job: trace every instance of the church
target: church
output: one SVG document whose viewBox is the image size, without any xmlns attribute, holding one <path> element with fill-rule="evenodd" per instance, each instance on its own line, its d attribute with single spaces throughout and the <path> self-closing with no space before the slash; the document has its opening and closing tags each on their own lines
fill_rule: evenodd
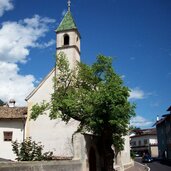
<svg viewBox="0 0 171 171">
<path fill-rule="evenodd" d="M 54 90 L 53 79 L 58 72 L 56 68 L 53 68 L 36 88 L 27 96 L 26 100 L 28 105 L 27 118 L 25 128 L 25 137 L 31 137 L 34 141 L 39 142 L 44 146 L 44 151 L 52 151 L 56 159 L 69 160 L 77 160 L 81 161 L 82 165 L 82 171 L 101 171 L 103 167 L 103 160 L 99 152 L 97 145 L 98 138 L 92 135 L 78 133 L 74 134 L 77 129 L 78 121 L 74 120 L 70 120 L 67 124 L 59 118 L 55 120 L 51 120 L 48 116 L 48 111 L 46 111 L 44 115 L 40 115 L 35 121 L 28 118 L 30 118 L 32 106 L 43 101 L 50 102 L 51 96 Z M 70 68 L 73 69 L 77 61 L 80 61 L 80 54 L 81 37 L 75 22 L 72 16 L 70 8 L 70 0 L 68 2 L 68 9 L 66 13 L 61 22 L 56 30 L 56 54 L 59 54 L 61 52 L 65 53 L 67 58 L 69 62 Z M 114 164 L 121 171 L 125 169 L 123 168 L 132 164 L 130 157 L 129 137 L 127 135 L 125 138 L 125 149 L 118 156 Z"/>
</svg>

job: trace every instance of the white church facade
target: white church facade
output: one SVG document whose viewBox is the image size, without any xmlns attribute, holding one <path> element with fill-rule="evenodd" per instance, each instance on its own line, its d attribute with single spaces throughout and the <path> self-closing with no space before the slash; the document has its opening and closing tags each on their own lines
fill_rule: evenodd
<svg viewBox="0 0 171 171">
<path fill-rule="evenodd" d="M 40 115 L 35 121 L 28 118 L 30 118 L 32 106 L 45 100 L 45 101 L 50 102 L 51 96 L 54 90 L 53 79 L 56 75 L 58 71 L 54 67 L 51 71 L 38 86 L 35 90 L 30 93 L 26 99 L 28 106 L 27 118 L 25 130 L 25 136 L 30 137 L 37 142 L 41 142 L 44 147 L 44 151 L 53 151 L 54 156 L 59 159 L 64 159 L 81 160 L 83 167 L 83 171 L 89 171 L 89 167 L 91 163 L 90 156 L 94 155 L 94 159 L 91 159 L 95 161 L 95 166 L 97 171 L 101 171 L 101 157 L 96 146 L 96 142 L 99 139 L 92 135 L 74 134 L 77 129 L 78 121 L 74 120 L 69 121 L 67 124 L 59 118 L 55 120 L 51 120 L 48 116 L 48 111 L 46 111 L 44 115 Z M 80 34 L 73 19 L 72 15 L 70 11 L 70 4 L 68 10 L 56 31 L 56 44 L 57 54 L 64 52 L 69 62 L 70 68 L 74 68 L 77 61 L 80 62 L 80 49 L 81 39 Z M 125 139 L 125 149 L 120 154 L 115 165 L 118 164 L 120 168 L 120 170 L 124 170 L 124 165 L 128 165 L 132 164 L 130 156 L 129 138 L 128 135 Z"/>
<path fill-rule="evenodd" d="M 60 119 L 54 120 L 49 120 L 48 113 L 39 117 L 35 120 L 37 121 L 29 120 L 30 113 L 32 106 L 37 103 L 41 103 L 44 99 L 46 102 L 50 102 L 51 96 L 54 90 L 54 85 L 53 79 L 56 75 L 58 71 L 57 71 L 55 67 L 39 85 L 26 99 L 28 103 L 28 119 L 26 125 L 26 135 L 27 137 L 31 136 L 34 140 L 42 142 L 45 146 L 45 151 L 53 151 L 55 156 L 69 157 L 73 156 L 73 150 L 70 143 L 72 138 L 73 133 L 77 130 L 78 122 L 74 120 L 71 121 L 67 124 Z M 57 53 L 64 52 L 69 62 L 70 68 L 74 68 L 76 62 L 80 60 L 80 35 L 75 24 L 70 11 L 68 11 L 65 15 L 62 21 L 56 31 L 56 39 L 57 37 L 56 44 Z"/>
</svg>

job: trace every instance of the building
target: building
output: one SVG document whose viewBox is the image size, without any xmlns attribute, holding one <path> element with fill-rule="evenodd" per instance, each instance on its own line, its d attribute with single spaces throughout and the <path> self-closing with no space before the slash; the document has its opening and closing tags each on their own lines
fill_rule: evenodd
<svg viewBox="0 0 171 171">
<path fill-rule="evenodd" d="M 56 157 L 62 156 L 68 158 L 73 157 L 73 152 L 72 145 L 70 144 L 73 134 L 76 130 L 79 123 L 74 120 L 71 121 L 67 124 L 60 119 L 54 120 L 50 120 L 47 112 L 47 115 L 43 115 L 38 117 L 36 121 L 29 120 L 30 113 L 32 106 L 37 103 L 41 103 L 44 99 L 46 102 L 50 102 L 51 96 L 54 90 L 53 78 L 56 77 L 57 69 L 53 68 L 49 74 L 45 78 L 38 86 L 35 90 L 30 93 L 26 100 L 28 104 L 28 119 L 26 125 L 26 137 L 32 137 L 34 141 L 39 141 L 43 143 L 45 151 L 52 151 Z M 74 68 L 77 61 L 80 61 L 80 34 L 74 21 L 72 15 L 70 11 L 70 6 L 69 8 L 60 24 L 56 30 L 56 44 L 57 54 L 64 52 L 69 62 L 70 68 Z"/>
<path fill-rule="evenodd" d="M 155 123 L 157 132 L 158 143 L 159 153 L 159 158 L 167 160 L 171 160 L 171 105 L 167 110 L 169 113 L 162 116 L 162 118 Z"/>
<path fill-rule="evenodd" d="M 131 146 L 131 150 L 137 153 L 141 156 L 143 153 L 147 153 L 151 155 L 153 157 L 158 157 L 158 144 L 156 130 L 157 129 L 154 128 L 150 129 L 142 129 L 144 130 L 139 129 L 132 131 L 135 133 L 131 135 L 131 140 L 130 142 Z"/>
<path fill-rule="evenodd" d="M 88 171 L 90 167 L 90 171 L 101 171 L 103 164 L 103 159 L 101 154 L 100 156 L 100 148 L 99 144 L 98 137 L 88 134 L 79 134 L 81 133 L 74 134 L 77 129 L 79 122 L 75 120 L 70 120 L 67 124 L 59 118 L 55 120 L 51 120 L 48 116 L 48 111 L 45 112 L 44 115 L 40 115 L 36 120 L 28 120 L 31 113 L 32 106 L 43 101 L 50 102 L 51 98 L 51 94 L 53 93 L 54 89 L 53 83 L 53 79 L 59 71 L 54 67 L 49 74 L 45 78 L 38 86 L 35 90 L 30 93 L 26 99 L 28 106 L 28 117 L 26 123 L 26 137 L 30 137 L 37 142 L 41 142 L 44 147 L 44 151 L 53 151 L 54 156 L 58 159 L 68 159 L 77 160 L 81 161 L 83 170 L 81 171 Z M 80 54 L 81 37 L 73 18 L 70 9 L 70 1 L 68 1 L 68 10 L 60 24 L 56 30 L 56 43 L 57 55 L 61 52 L 65 53 L 68 60 L 70 68 L 74 68 L 77 61 L 80 61 Z M 125 165 L 131 165 L 129 139 L 127 135 L 125 138 L 125 149 L 120 154 L 117 161 L 121 171 Z"/>
<path fill-rule="evenodd" d="M 18 140 L 16 141 L 21 142 L 22 142 L 25 135 L 25 123 L 27 115 L 27 107 L 16 107 L 12 105 L 15 103 L 9 105 L 4 106 L 0 106 L 0 148 L 1 146 L 0 154 L 0 158 L 11 160 L 15 160 L 16 157 L 12 150 L 12 141 Z M 15 101 L 10 101 L 13 102 Z"/>
</svg>

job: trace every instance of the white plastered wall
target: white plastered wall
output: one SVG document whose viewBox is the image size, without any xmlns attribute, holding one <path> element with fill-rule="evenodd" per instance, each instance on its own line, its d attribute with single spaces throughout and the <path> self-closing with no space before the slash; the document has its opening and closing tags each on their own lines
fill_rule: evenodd
<svg viewBox="0 0 171 171">
<path fill-rule="evenodd" d="M 124 146 L 124 150 L 122 151 L 121 152 L 122 161 L 123 165 L 129 164 L 129 163 L 133 161 L 131 161 L 130 152 L 130 139 L 128 135 L 126 136 L 124 136 L 125 142 Z"/>
<path fill-rule="evenodd" d="M 23 132 L 24 122 L 23 124 L 22 120 L 17 120 L 13 119 L 11 120 L 0 120 L 0 158 L 8 159 L 13 160 L 15 160 L 16 156 L 12 150 L 12 142 L 10 141 L 4 141 L 4 134 L 2 133 L 7 132 L 12 132 L 12 141 L 18 140 L 16 141 L 21 142 L 23 141 Z"/>
<path fill-rule="evenodd" d="M 73 69 L 76 63 L 76 61 L 80 61 L 80 38 L 77 33 L 76 31 L 70 31 L 66 32 L 62 32 L 57 34 L 57 49 L 59 48 L 63 48 L 56 51 L 58 52 L 56 53 L 63 52 L 65 53 L 70 65 L 70 69 L 71 68 Z M 69 45 L 64 47 L 63 49 L 64 45 L 64 36 L 65 34 L 69 35 Z"/>
<path fill-rule="evenodd" d="M 33 120 L 27 120 L 26 128 L 26 136 L 31 138 L 37 142 L 41 142 L 44 147 L 44 151 L 53 151 L 54 155 L 57 156 L 65 157 L 69 157 L 73 156 L 72 136 L 73 134 L 76 130 L 78 125 L 77 121 L 72 120 L 67 124 L 60 119 L 50 120 L 49 115 L 48 117 L 49 111 L 46 111 L 44 115 L 39 116 L 35 121 Z M 30 115 L 31 109 L 33 105 L 37 103 L 41 103 L 44 100 L 48 102 L 50 101 L 50 98 L 53 91 L 53 82 L 54 72 L 51 73 L 51 74 L 30 98 L 28 101 L 28 116 Z"/>
</svg>

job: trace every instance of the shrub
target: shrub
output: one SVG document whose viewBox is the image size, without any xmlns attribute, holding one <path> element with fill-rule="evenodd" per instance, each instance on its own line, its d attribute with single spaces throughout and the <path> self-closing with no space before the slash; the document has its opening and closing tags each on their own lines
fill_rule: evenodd
<svg viewBox="0 0 171 171">
<path fill-rule="evenodd" d="M 135 152 L 131 150 L 130 153 L 131 158 L 134 160 L 135 158 Z"/>
<path fill-rule="evenodd" d="M 17 141 L 12 142 L 12 149 L 14 153 L 15 153 L 17 157 L 16 160 L 21 161 L 33 161 L 48 160 L 52 160 L 53 154 L 53 152 L 47 152 L 43 153 L 42 150 L 43 152 L 43 147 L 40 142 L 38 143 L 37 144 L 34 140 L 33 142 L 30 137 L 26 139 L 21 143 L 17 143 L 19 142 Z"/>
</svg>

